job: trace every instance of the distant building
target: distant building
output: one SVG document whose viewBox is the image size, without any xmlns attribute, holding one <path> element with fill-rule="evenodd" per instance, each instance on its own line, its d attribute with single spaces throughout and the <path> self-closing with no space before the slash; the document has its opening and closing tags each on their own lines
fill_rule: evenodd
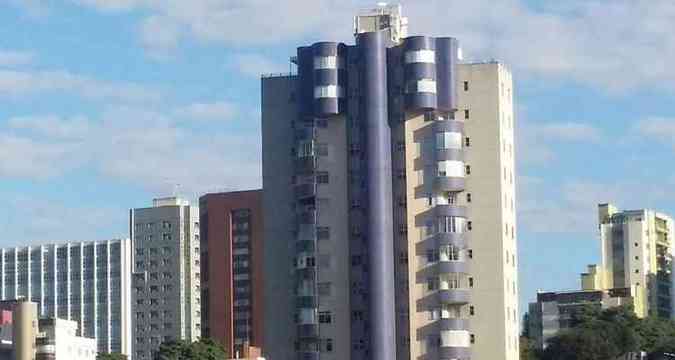
<svg viewBox="0 0 675 360">
<path fill-rule="evenodd" d="M 109 241 L 77 242 L 0 249 L 0 293 L 2 300 L 25 299 L 36 303 L 39 317 L 56 318 L 77 321 L 80 335 L 97 340 L 99 351 L 130 354 L 131 345 L 130 341 L 131 323 L 130 303 L 131 263 L 131 248 L 129 240 L 107 240 Z"/>
<path fill-rule="evenodd" d="M 200 296 L 200 246 L 199 213 L 198 207 L 190 206 L 189 202 L 175 197 L 153 200 L 153 207 L 133 209 L 130 212 L 130 229 L 134 252 L 133 297 L 132 301 L 133 315 L 133 360 L 150 360 L 161 343 L 173 340 L 197 341 L 200 337 L 201 329 Z"/>
<path fill-rule="evenodd" d="M 96 339 L 77 336 L 78 324 L 74 321 L 53 318 L 39 319 L 39 334 L 36 340 L 36 360 L 95 360 L 97 355 L 97 348 Z"/>
<path fill-rule="evenodd" d="M 603 289 L 636 287 L 646 301 L 644 310 L 637 315 L 643 317 L 649 315 L 672 319 L 674 303 L 672 295 L 673 287 L 673 245 L 674 227 L 672 217 L 648 209 L 619 211 L 616 207 L 610 204 L 600 204 L 598 211 L 599 230 L 602 247 L 602 264 L 594 281 L 598 287 Z"/>
<path fill-rule="evenodd" d="M 613 307 L 625 305 L 639 305 L 641 292 L 634 288 L 619 288 L 606 290 L 586 290 L 559 292 L 543 292 L 537 294 L 537 302 L 529 304 L 528 323 L 523 325 L 528 327 L 529 336 L 539 348 L 545 348 L 549 339 L 557 335 L 559 331 L 572 327 L 575 313 L 582 309 L 589 307 L 594 307 L 598 309 L 607 309 Z"/>
<path fill-rule="evenodd" d="M 1 340 L 0 347 L 0 360 L 95 360 L 98 346 L 96 339 L 78 336 L 78 323 L 74 321 L 52 318 L 43 318 L 38 320 L 38 305 L 33 302 L 21 300 L 0 302 L 0 309 L 3 313 L 8 311 L 12 313 L 11 318 L 7 318 L 0 327 Z"/>
<path fill-rule="evenodd" d="M 206 194 L 200 198 L 201 249 L 202 325 L 202 336 L 211 338 L 223 345 L 230 354 L 244 354 L 249 345 L 259 348 L 263 346 L 263 261 L 262 257 L 263 241 L 262 190 Z"/>
</svg>

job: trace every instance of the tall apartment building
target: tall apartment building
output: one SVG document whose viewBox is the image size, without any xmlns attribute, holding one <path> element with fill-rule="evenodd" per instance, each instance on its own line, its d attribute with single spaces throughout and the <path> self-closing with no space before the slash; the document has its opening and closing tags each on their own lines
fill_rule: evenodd
<svg viewBox="0 0 675 360">
<path fill-rule="evenodd" d="M 200 198 L 201 248 L 202 326 L 202 335 L 220 342 L 232 356 L 248 353 L 247 346 L 263 347 L 263 261 L 262 257 L 263 243 L 262 190 L 205 194 Z"/>
<path fill-rule="evenodd" d="M 401 16 L 400 7 L 382 7 L 355 17 L 356 45 L 322 42 L 300 48 L 292 61 L 297 64 L 298 74 L 262 78 L 263 192 L 265 227 L 265 356 L 269 359 L 445 359 L 518 359 L 518 316 L 512 82 L 509 70 L 501 63 L 457 64 L 460 53 L 457 41 L 449 37 L 407 36 L 407 20 Z"/>
<path fill-rule="evenodd" d="M 26 299 L 38 304 L 38 313 L 40 317 L 56 317 L 77 322 L 80 336 L 97 339 L 98 352 L 131 353 L 131 311 L 130 307 L 131 291 L 131 247 L 129 239 L 123 240 L 54 244 L 16 248 L 4 248 L 0 250 L 1 294 L 2 300 Z"/>
<path fill-rule="evenodd" d="M 200 297 L 200 260 L 199 215 L 198 207 L 189 205 L 187 201 L 173 197 L 153 200 L 153 207 L 130 210 L 130 229 L 134 250 L 134 267 L 132 296 L 133 320 L 133 350 L 134 360 L 152 359 L 153 354 L 162 342 L 173 340 L 195 341 L 199 339 L 201 330 Z"/>
<path fill-rule="evenodd" d="M 598 216 L 602 255 L 602 268 L 599 274 L 598 282 L 601 288 L 637 287 L 645 301 L 645 312 L 637 315 L 642 316 L 652 315 L 667 318 L 673 317 L 673 309 L 674 303 L 672 295 L 673 287 L 672 261 L 673 257 L 673 221 L 669 216 L 648 209 L 619 211 L 613 204 L 600 204 L 598 210 Z"/>
</svg>

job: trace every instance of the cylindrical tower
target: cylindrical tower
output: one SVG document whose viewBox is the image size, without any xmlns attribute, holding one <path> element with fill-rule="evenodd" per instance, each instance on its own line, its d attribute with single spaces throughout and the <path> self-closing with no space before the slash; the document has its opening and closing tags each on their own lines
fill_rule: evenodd
<svg viewBox="0 0 675 360">
<path fill-rule="evenodd" d="M 403 58 L 405 75 L 405 88 L 406 108 L 409 110 L 432 110 L 437 107 L 436 62 L 436 44 L 434 38 L 422 36 L 405 38 Z"/>
<path fill-rule="evenodd" d="M 396 346 L 394 292 L 395 285 L 394 277 L 393 230 L 391 147 L 391 132 L 388 121 L 387 64 L 386 54 L 387 46 L 387 32 L 368 32 L 357 35 L 357 46 L 361 55 L 361 65 L 362 115 L 361 119 L 366 135 L 366 157 L 367 197 L 368 203 L 367 232 L 369 263 L 369 274 L 370 355 L 372 360 L 388 360 L 395 359 Z"/>
<path fill-rule="evenodd" d="M 456 91 L 457 85 L 457 72 L 458 50 L 459 52 L 458 41 L 454 38 L 436 38 L 436 58 L 437 80 L 437 88 L 438 110 L 448 112 L 453 112 L 457 110 L 457 95 Z"/>
<path fill-rule="evenodd" d="M 14 359 L 19 360 L 35 360 L 35 343 L 37 332 L 37 304 L 29 301 L 18 301 L 15 305 L 13 311 L 13 335 Z"/>
<path fill-rule="evenodd" d="M 312 45 L 313 82 L 314 114 L 319 117 L 336 115 L 342 111 L 344 99 L 344 45 L 333 42 L 320 42 Z"/>
</svg>

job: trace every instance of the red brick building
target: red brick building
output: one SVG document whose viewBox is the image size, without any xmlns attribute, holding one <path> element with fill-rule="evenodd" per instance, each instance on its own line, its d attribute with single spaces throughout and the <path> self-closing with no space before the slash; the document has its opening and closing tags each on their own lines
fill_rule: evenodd
<svg viewBox="0 0 675 360">
<path fill-rule="evenodd" d="M 262 348 L 263 326 L 263 292 L 262 259 L 263 243 L 262 190 L 215 193 L 203 195 L 200 201 L 202 314 L 202 337 L 208 337 L 221 343 L 233 356 L 237 353 L 242 354 L 247 345 Z"/>
</svg>

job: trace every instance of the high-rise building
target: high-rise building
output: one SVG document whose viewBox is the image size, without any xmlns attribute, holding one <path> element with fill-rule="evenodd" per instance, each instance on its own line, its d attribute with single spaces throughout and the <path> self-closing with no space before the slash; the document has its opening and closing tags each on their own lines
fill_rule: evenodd
<svg viewBox="0 0 675 360">
<path fill-rule="evenodd" d="M 135 360 L 152 359 L 154 353 L 162 342 L 174 340 L 196 341 L 200 338 L 201 326 L 200 301 L 200 251 L 199 212 L 198 207 L 189 205 L 187 201 L 173 197 L 153 200 L 153 207 L 130 210 L 130 229 L 134 250 L 134 267 L 132 295 L 133 323 L 133 354 Z"/>
<path fill-rule="evenodd" d="M 248 353 L 248 346 L 263 347 L 263 333 L 263 265 L 262 260 L 263 241 L 262 190 L 205 194 L 201 197 L 199 207 L 200 212 L 201 238 L 202 335 L 220 342 L 233 357 Z"/>
<path fill-rule="evenodd" d="M 384 6 L 355 17 L 356 45 L 322 42 L 300 48 L 292 61 L 297 65 L 298 75 L 262 77 L 263 180 L 265 231 L 265 357 L 272 360 L 298 359 L 495 359 L 516 360 L 518 356 L 518 303 L 512 79 L 507 67 L 497 62 L 457 64 L 461 53 L 455 38 L 407 36 L 407 23 L 398 6 Z"/>
<path fill-rule="evenodd" d="M 38 304 L 38 316 L 43 317 L 56 317 L 77 322 L 80 336 L 97 339 L 98 352 L 112 352 L 131 354 L 131 324 L 130 295 L 131 273 L 131 249 L 129 239 L 91 242 L 69 243 L 0 249 L 1 294 L 2 300 L 26 299 Z"/>
<path fill-rule="evenodd" d="M 598 282 L 601 288 L 637 287 L 645 301 L 645 311 L 636 315 L 643 317 L 648 315 L 669 318 L 673 316 L 673 300 L 672 295 L 673 287 L 672 262 L 674 249 L 673 244 L 673 221 L 669 216 L 648 209 L 619 211 L 613 204 L 599 204 L 598 217 L 602 256 L 602 269 L 598 273 Z"/>
</svg>

